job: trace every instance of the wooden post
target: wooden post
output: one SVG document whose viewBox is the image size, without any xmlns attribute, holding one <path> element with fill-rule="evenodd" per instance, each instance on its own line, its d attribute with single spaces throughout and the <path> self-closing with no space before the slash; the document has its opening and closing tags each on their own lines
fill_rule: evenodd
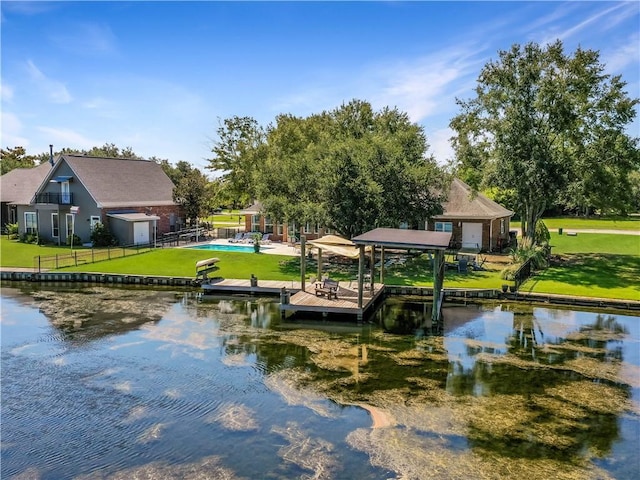
<svg viewBox="0 0 640 480">
<path fill-rule="evenodd" d="M 322 278 L 322 249 L 318 247 L 317 270 L 317 279 L 319 282 Z"/>
<path fill-rule="evenodd" d="M 306 242 L 306 236 L 302 235 L 301 238 L 301 287 L 302 291 L 306 290 L 305 280 L 306 274 L 306 250 L 305 246 Z"/>
<path fill-rule="evenodd" d="M 384 285 L 384 272 L 385 252 L 385 247 L 381 245 L 380 264 L 380 283 Z"/>
<path fill-rule="evenodd" d="M 370 266 L 370 292 L 374 293 L 373 292 L 375 280 L 374 276 L 375 274 L 375 245 L 371 245 Z"/>
<path fill-rule="evenodd" d="M 433 267 L 434 276 L 433 281 L 434 286 L 433 291 L 432 325 L 437 327 L 437 324 L 440 320 L 441 307 L 440 302 L 440 297 L 443 285 L 444 269 L 444 253 L 441 249 L 434 252 Z"/>
<path fill-rule="evenodd" d="M 364 277 L 364 245 L 359 245 L 359 253 L 358 276 L 358 308 L 361 309 L 363 308 L 363 299 Z"/>
</svg>

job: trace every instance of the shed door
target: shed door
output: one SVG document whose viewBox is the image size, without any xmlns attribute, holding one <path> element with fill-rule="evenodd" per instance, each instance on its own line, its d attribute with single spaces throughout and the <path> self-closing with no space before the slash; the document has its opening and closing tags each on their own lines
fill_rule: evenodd
<svg viewBox="0 0 640 480">
<path fill-rule="evenodd" d="M 482 248 L 482 223 L 462 223 L 462 248 Z"/>
<path fill-rule="evenodd" d="M 134 222 L 134 229 L 133 227 L 134 235 L 134 244 L 149 244 L 149 222 Z"/>
</svg>

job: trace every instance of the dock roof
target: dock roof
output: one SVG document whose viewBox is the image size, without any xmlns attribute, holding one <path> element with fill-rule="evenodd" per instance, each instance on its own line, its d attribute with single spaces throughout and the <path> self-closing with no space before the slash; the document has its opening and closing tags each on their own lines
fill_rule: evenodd
<svg viewBox="0 0 640 480">
<path fill-rule="evenodd" d="M 351 239 L 357 245 L 374 245 L 392 248 L 407 249 L 430 250 L 445 250 L 448 248 L 452 234 L 449 232 L 438 232 L 419 230 L 398 229 L 390 228 L 377 228 L 357 236 Z"/>
</svg>

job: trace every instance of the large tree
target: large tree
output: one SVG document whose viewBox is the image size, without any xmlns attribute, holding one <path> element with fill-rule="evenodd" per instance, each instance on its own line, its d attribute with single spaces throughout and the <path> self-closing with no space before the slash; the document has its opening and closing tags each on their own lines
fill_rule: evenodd
<svg viewBox="0 0 640 480">
<path fill-rule="evenodd" d="M 432 157 L 427 156 L 428 145 L 422 128 L 410 122 L 407 115 L 395 109 L 386 108 L 376 113 L 367 102 L 354 100 L 332 111 L 301 118 L 288 115 L 279 116 L 274 127 L 269 130 L 266 158 L 257 178 L 257 190 L 267 213 L 278 219 L 298 224 L 317 223 L 330 227 L 347 236 L 356 235 L 375 227 L 394 227 L 405 221 L 416 226 L 432 215 L 440 212 L 440 195 L 447 190 L 445 176 Z"/>
<path fill-rule="evenodd" d="M 263 159 L 263 148 L 265 144 L 265 131 L 254 118 L 234 116 L 220 122 L 217 131 L 217 140 L 212 148 L 213 158 L 209 160 L 208 169 L 218 172 L 224 183 L 227 194 L 231 196 L 237 204 L 244 205 L 255 198 L 254 181 L 254 176 Z"/>
<path fill-rule="evenodd" d="M 32 155 L 27 155 L 25 147 L 17 146 L 13 148 L 0 149 L 0 175 L 3 175 L 16 168 L 31 168 L 35 166 L 36 158 Z"/>
<path fill-rule="evenodd" d="M 173 191 L 173 198 L 175 202 L 183 207 L 186 217 L 192 225 L 195 224 L 198 218 L 208 213 L 210 206 L 210 192 L 208 179 L 201 171 L 193 167 L 180 178 Z"/>
<path fill-rule="evenodd" d="M 475 188 L 491 186 L 514 191 L 516 207 L 521 217 L 524 237 L 534 238 L 535 227 L 545 209 L 571 197 L 577 203 L 598 198 L 603 205 L 603 196 L 595 196 L 594 183 L 606 177 L 610 197 L 619 194 L 626 186 L 622 180 L 632 171 L 638 169 L 637 156 L 632 153 L 637 141 L 628 138 L 624 130 L 634 117 L 637 99 L 630 99 L 624 90 L 625 84 L 620 78 L 606 75 L 597 52 L 579 49 L 572 55 L 565 55 L 562 43 L 558 41 L 543 48 L 534 43 L 512 46 L 511 50 L 499 52 L 499 59 L 488 63 L 482 70 L 477 82 L 476 97 L 466 101 L 458 100 L 461 111 L 450 123 L 455 133 L 453 140 L 459 174 Z M 609 152 L 609 147 L 618 144 L 618 153 Z"/>
</svg>

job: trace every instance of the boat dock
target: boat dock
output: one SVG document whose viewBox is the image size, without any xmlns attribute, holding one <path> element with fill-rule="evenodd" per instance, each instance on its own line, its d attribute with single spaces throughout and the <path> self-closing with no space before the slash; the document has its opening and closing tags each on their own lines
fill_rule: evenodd
<svg viewBox="0 0 640 480">
<path fill-rule="evenodd" d="M 320 313 L 324 316 L 331 314 L 354 315 L 358 321 L 362 321 L 366 313 L 384 297 L 384 284 L 375 283 L 373 290 L 365 290 L 363 296 L 363 307 L 358 309 L 358 300 L 357 283 L 346 281 L 339 282 L 337 297 L 329 299 L 325 296 L 316 296 L 314 283 L 304 285 L 306 290 L 302 291 L 300 282 L 286 281 L 280 281 L 225 279 L 212 279 L 208 282 L 203 284 L 202 288 L 205 294 L 228 293 L 258 295 L 280 295 L 280 309 L 284 317 L 288 313 L 305 312 Z"/>
</svg>

